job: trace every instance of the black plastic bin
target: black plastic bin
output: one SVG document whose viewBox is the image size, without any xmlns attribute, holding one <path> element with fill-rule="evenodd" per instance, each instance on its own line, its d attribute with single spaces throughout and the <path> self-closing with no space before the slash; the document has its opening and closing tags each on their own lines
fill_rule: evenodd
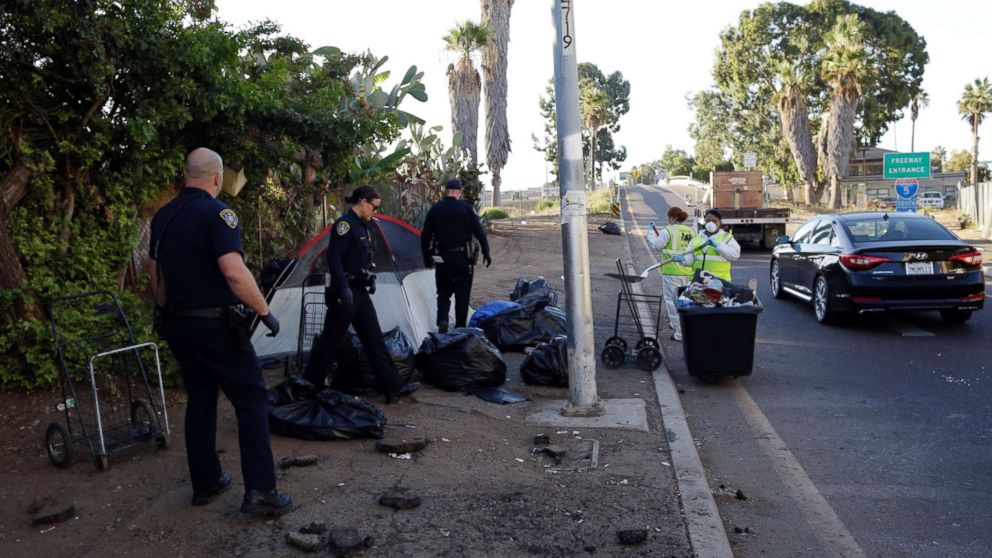
<svg viewBox="0 0 992 558">
<path fill-rule="evenodd" d="M 683 351 L 689 374 L 703 379 L 727 376 L 748 376 L 752 373 L 756 330 L 757 318 L 764 308 L 756 296 L 754 306 L 716 307 L 710 308 L 699 306 L 678 308 L 682 336 Z"/>
</svg>

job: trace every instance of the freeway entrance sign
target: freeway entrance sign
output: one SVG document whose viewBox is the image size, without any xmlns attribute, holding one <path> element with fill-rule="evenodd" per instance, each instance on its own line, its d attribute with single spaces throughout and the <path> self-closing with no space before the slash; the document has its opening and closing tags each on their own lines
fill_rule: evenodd
<svg viewBox="0 0 992 558">
<path fill-rule="evenodd" d="M 895 181 L 895 189 L 898 196 L 896 203 L 896 210 L 902 212 L 916 212 L 917 208 L 917 194 L 919 190 L 919 184 L 917 178 L 904 178 Z"/>
<path fill-rule="evenodd" d="M 883 156 L 883 179 L 916 178 L 930 178 L 931 174 L 930 156 L 930 152 L 918 152 L 914 153 L 885 153 Z"/>
</svg>

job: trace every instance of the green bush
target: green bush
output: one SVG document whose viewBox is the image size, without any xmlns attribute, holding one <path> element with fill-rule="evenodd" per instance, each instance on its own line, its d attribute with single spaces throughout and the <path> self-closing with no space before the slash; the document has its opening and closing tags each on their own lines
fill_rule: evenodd
<svg viewBox="0 0 992 558">
<path fill-rule="evenodd" d="M 505 209 L 498 207 L 491 207 L 486 209 L 482 211 L 482 216 L 490 220 L 494 220 L 505 219 L 509 217 L 509 213 Z"/>
</svg>

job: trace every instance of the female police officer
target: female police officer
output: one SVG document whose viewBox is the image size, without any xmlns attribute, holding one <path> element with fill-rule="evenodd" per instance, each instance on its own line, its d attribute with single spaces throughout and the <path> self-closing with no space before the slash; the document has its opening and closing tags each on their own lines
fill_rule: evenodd
<svg viewBox="0 0 992 558">
<path fill-rule="evenodd" d="M 381 197 L 374 188 L 364 185 L 357 188 L 350 197 L 344 200 L 353 207 L 334 223 L 326 254 L 330 280 L 325 293 L 325 303 L 328 309 L 322 333 L 314 341 L 309 361 L 303 377 L 319 388 L 324 386 L 330 368 L 336 361 L 338 349 L 349 325 L 353 325 L 378 381 L 380 390 L 386 394 L 387 402 L 412 393 L 421 387 L 418 382 L 404 384 L 388 352 L 368 288 L 372 285 L 373 249 L 368 225 L 381 202 Z"/>
</svg>

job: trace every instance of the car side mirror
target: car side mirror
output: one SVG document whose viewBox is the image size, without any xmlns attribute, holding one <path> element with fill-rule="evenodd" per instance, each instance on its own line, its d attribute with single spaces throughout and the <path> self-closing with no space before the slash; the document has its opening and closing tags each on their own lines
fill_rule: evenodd
<svg viewBox="0 0 992 558">
<path fill-rule="evenodd" d="M 791 244 L 791 240 L 788 236 L 782 235 L 783 236 L 779 236 L 776 240 L 776 245 L 782 245 Z"/>
</svg>

